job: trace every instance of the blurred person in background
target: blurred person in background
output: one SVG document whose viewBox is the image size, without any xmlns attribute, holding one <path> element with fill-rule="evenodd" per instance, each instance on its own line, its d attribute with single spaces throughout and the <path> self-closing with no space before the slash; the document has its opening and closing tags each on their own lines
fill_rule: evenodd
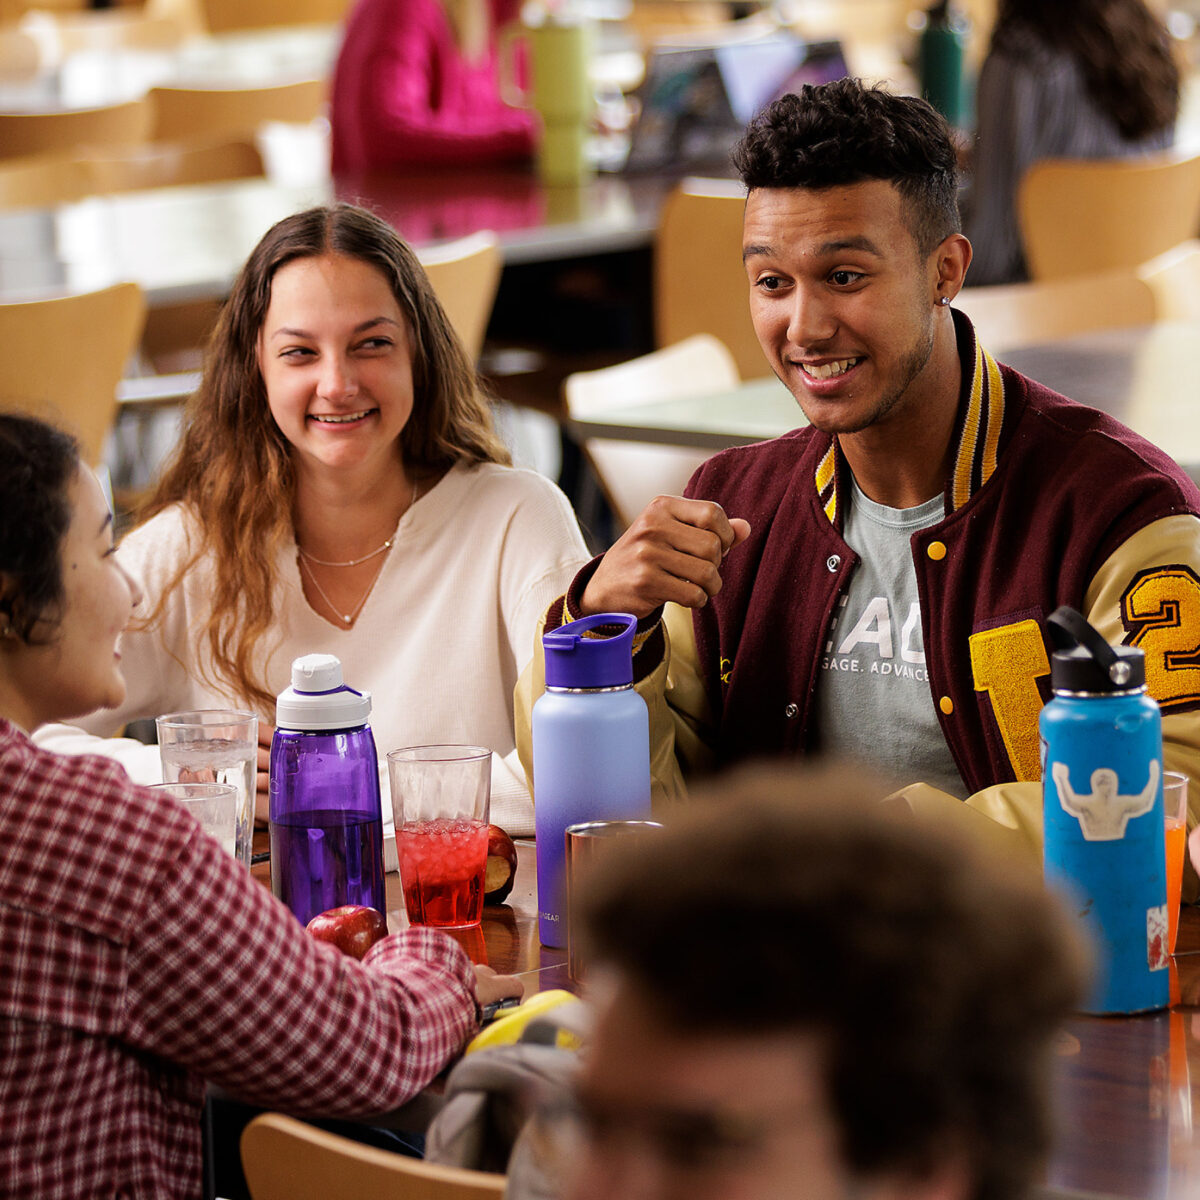
<svg viewBox="0 0 1200 1200">
<path fill-rule="evenodd" d="M 118 641 L 140 601 L 140 590 L 113 552 L 112 518 L 98 482 L 69 436 L 37 420 L 7 413 L 0 416 L 0 708 L 0 1162 L 0 1194 L 52 1200 L 88 1196 L 198 1198 L 201 1193 L 201 1112 L 207 1083 L 243 1100 L 304 1115 L 357 1116 L 391 1111 L 423 1089 L 477 1031 L 481 1005 L 523 992 L 521 982 L 472 965 L 456 942 L 435 930 L 416 927 L 378 941 L 360 963 L 303 932 L 291 912 L 199 826 L 180 802 L 132 783 L 118 765 L 100 756 L 62 756 L 37 748 L 28 735 L 38 727 L 122 702 L 125 689 Z"/>
<path fill-rule="evenodd" d="M 1139 0 L 999 0 L 990 46 L 980 74 L 976 100 L 977 135 L 971 157 L 972 179 L 964 229 L 973 247 L 970 285 L 1007 283 L 1029 278 L 1019 232 L 1016 200 L 1019 181 L 1032 164 L 1047 158 L 1116 158 L 1150 153 L 1171 147 L 1180 103 L 1180 76 L 1165 25 Z"/>
<path fill-rule="evenodd" d="M 499 96 L 497 46 L 499 29 L 519 16 L 520 0 L 358 0 L 348 19 L 335 70 L 331 96 L 332 164 L 335 173 L 390 167 L 489 163 L 531 158 L 536 145 L 536 119 L 528 110 L 507 105 Z"/>
<path fill-rule="evenodd" d="M 584 899 L 589 989 L 599 1008 L 577 1091 L 556 1122 L 577 1168 L 569 1200 L 827 1200 L 1015 1200 L 1028 1195 L 1050 1147 L 1049 1076 L 1055 1033 L 1081 997 L 1085 958 L 1035 870 L 1014 869 L 903 809 L 869 803 L 881 790 L 841 771 L 798 772 L 752 769 L 727 776 L 666 830 L 607 860 Z M 736 956 L 732 971 L 714 967 L 722 953 Z"/>
<path fill-rule="evenodd" d="M 175 711 L 233 707 L 259 714 L 259 818 L 266 819 L 266 769 L 277 695 L 290 683 L 292 659 L 317 651 L 338 656 L 348 684 L 373 696 L 371 722 L 379 754 L 406 745 L 451 742 L 492 748 L 491 815 L 513 836 L 533 833 L 533 811 L 513 741 L 513 687 L 530 654 L 538 616 L 588 557 L 571 505 L 550 479 L 509 465 L 509 453 L 495 433 L 480 382 L 413 251 L 384 221 L 359 207 L 340 205 L 287 216 L 264 235 L 236 280 L 209 344 L 203 381 L 187 407 L 184 436 L 134 530 L 122 540 L 119 557 L 146 594 L 142 615 L 121 642 L 128 692 L 122 701 L 79 722 L 94 738 L 60 725 L 40 730 L 38 743 L 52 749 L 118 755 L 140 783 L 158 780 L 158 749 L 107 738 L 133 720 Z"/>
</svg>

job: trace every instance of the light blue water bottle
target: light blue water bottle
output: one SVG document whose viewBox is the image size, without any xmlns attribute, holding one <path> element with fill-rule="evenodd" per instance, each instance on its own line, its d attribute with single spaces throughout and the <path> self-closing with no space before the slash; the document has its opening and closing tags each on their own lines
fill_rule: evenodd
<svg viewBox="0 0 1200 1200">
<path fill-rule="evenodd" d="M 608 614 L 588 616 L 544 635 L 546 691 L 535 703 L 532 715 L 532 744 L 540 942 L 551 947 L 566 947 L 564 876 L 565 828 L 583 821 L 644 819 L 650 816 L 649 719 L 645 701 L 633 690 L 632 645 L 638 619 L 629 614 Z"/>
<path fill-rule="evenodd" d="M 1047 618 L 1051 639 L 1058 648 L 1052 655 L 1051 679 L 1054 695 L 1039 717 L 1043 752 L 1044 864 L 1047 881 L 1062 890 L 1093 943 L 1097 973 L 1085 1012 L 1115 1014 L 1161 1009 L 1169 1004 L 1169 961 L 1162 784 L 1162 721 L 1157 703 L 1146 694 L 1144 654 L 1134 646 L 1110 646 L 1078 612 L 1064 605 Z"/>
</svg>

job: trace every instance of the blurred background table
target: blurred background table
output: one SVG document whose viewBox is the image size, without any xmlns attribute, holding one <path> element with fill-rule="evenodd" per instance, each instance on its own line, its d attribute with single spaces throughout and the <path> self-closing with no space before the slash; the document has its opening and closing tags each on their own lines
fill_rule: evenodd
<svg viewBox="0 0 1200 1200">
<path fill-rule="evenodd" d="M 998 355 L 1000 360 L 1051 388 L 1112 415 L 1170 454 L 1195 479 L 1200 480 L 1200 414 L 1193 365 L 1200 350 L 1200 322 L 1161 322 L 1152 325 L 1084 334 L 1014 349 Z M 611 412 L 572 418 L 571 426 L 581 439 L 600 438 L 687 445 L 711 451 L 765 440 L 806 424 L 800 408 L 782 383 L 773 377 L 743 382 L 733 389 L 624 406 Z"/>
</svg>

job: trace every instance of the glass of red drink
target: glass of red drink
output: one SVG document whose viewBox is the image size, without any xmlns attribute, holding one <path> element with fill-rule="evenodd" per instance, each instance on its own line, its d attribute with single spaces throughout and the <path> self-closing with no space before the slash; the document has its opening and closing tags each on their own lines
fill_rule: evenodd
<svg viewBox="0 0 1200 1200">
<path fill-rule="evenodd" d="M 399 867 L 409 921 L 413 924 L 458 928 L 479 925 L 482 916 L 489 813 L 491 752 L 485 748 L 455 745 L 429 745 L 392 750 L 387 756 Z"/>
</svg>

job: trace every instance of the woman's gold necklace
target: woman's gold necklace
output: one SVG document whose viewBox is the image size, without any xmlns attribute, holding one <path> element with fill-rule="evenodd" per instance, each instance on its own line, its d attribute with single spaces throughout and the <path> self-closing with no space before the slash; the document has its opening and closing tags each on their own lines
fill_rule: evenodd
<svg viewBox="0 0 1200 1200">
<path fill-rule="evenodd" d="M 372 591 L 382 571 L 383 564 L 381 560 L 362 596 L 351 612 L 343 613 L 333 603 L 319 582 L 313 569 L 313 564 L 337 568 L 345 568 L 359 565 L 383 554 L 391 548 L 394 540 L 394 535 L 386 540 L 379 548 L 359 558 L 341 562 L 323 560 L 315 557 L 301 547 L 297 546 L 301 564 L 308 566 L 308 576 L 318 594 L 332 613 L 348 627 L 353 623 Z M 417 502 L 419 484 L 415 482 L 409 509 Z"/>
</svg>

